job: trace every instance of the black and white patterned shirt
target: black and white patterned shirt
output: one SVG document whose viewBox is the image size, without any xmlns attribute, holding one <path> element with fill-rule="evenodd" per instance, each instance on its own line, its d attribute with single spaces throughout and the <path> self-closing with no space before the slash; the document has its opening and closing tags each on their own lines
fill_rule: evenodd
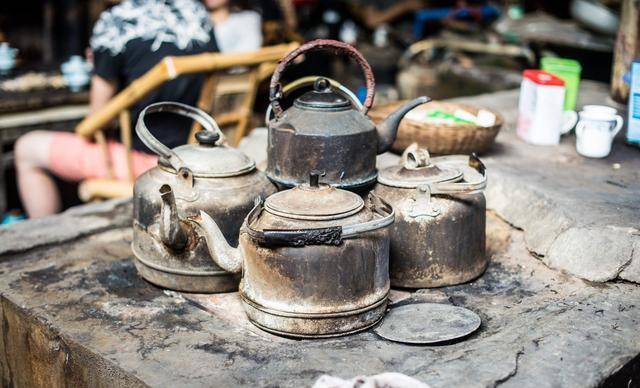
<svg viewBox="0 0 640 388">
<path fill-rule="evenodd" d="M 97 76 L 116 82 L 121 90 L 143 75 L 165 57 L 187 55 L 218 51 L 213 29 L 206 10 L 198 0 L 126 0 L 102 13 L 94 28 L 90 44 L 94 54 L 94 71 Z M 191 105 L 196 105 L 203 79 L 203 75 L 190 75 L 180 77 L 162 86 L 133 107 L 131 113 L 134 126 L 140 111 L 149 104 L 161 101 L 176 101 Z M 150 129 L 158 139 L 171 148 L 186 142 L 190 124 L 182 119 L 158 114 L 149 118 Z M 134 149 L 147 150 L 140 140 L 134 138 Z"/>
</svg>

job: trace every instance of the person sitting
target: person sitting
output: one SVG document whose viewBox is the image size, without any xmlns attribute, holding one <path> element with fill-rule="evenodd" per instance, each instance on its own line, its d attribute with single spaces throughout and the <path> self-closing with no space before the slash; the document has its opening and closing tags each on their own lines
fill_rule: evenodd
<svg viewBox="0 0 640 388">
<path fill-rule="evenodd" d="M 214 28 L 218 45 L 222 53 L 255 51 L 260 48 L 263 42 L 261 17 L 258 12 L 249 9 L 242 1 L 222 0 L 204 0 L 204 3 L 210 13 L 210 18 Z"/>
<path fill-rule="evenodd" d="M 218 51 L 215 35 L 204 6 L 196 0 L 127 0 L 103 12 L 95 25 L 90 43 L 93 52 L 94 70 L 90 91 L 90 114 L 104 107 L 116 93 L 144 74 L 167 56 L 187 55 Z M 36 218 L 59 212 L 61 208 L 60 194 L 52 175 L 67 181 L 80 181 L 91 178 L 107 178 L 109 173 L 105 156 L 99 145 L 71 133 L 44 131 L 34 131 L 24 135 L 17 140 L 15 147 L 17 178 L 20 198 L 29 217 Z M 151 103 L 162 101 L 175 101 L 195 106 L 204 79 L 204 75 L 189 75 L 180 77 L 165 84 L 131 107 L 132 129 L 141 110 Z M 150 126 L 155 137 L 171 148 L 187 142 L 189 125 L 181 118 L 157 114 L 150 117 Z M 136 135 L 133 140 L 133 173 L 136 177 L 157 164 L 157 157 L 151 153 Z M 107 144 L 115 178 L 122 180 L 128 179 L 128 173 L 126 149 L 122 143 L 111 140 Z"/>
</svg>

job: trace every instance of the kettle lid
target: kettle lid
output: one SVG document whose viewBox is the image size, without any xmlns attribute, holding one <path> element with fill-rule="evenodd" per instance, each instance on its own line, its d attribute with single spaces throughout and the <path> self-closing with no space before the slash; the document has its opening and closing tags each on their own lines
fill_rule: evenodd
<svg viewBox="0 0 640 388">
<path fill-rule="evenodd" d="M 344 96 L 338 93 L 332 88 L 329 80 L 320 76 L 314 83 L 314 89 L 297 98 L 294 102 L 294 106 L 304 109 L 340 110 L 344 110 L 351 107 L 351 102 Z"/>
<path fill-rule="evenodd" d="M 236 176 L 246 173 L 255 169 L 255 163 L 249 156 L 238 150 L 221 143 L 221 137 L 219 133 L 206 131 L 198 131 L 195 136 L 199 144 L 188 144 L 179 146 L 171 150 L 182 160 L 184 167 L 188 168 L 192 173 L 194 177 L 209 178 L 216 178 Z M 159 165 L 165 169 L 175 173 L 177 172 L 166 159 L 160 157 Z"/>
<path fill-rule="evenodd" d="M 463 179 L 463 172 L 457 166 L 447 163 L 437 163 L 438 158 L 431 158 L 427 150 L 409 147 L 403 156 L 404 162 L 398 165 L 388 167 L 383 169 L 379 172 L 378 181 L 382 184 L 389 186 L 405 188 L 416 188 L 421 185 L 448 182 L 457 182 Z"/>
<path fill-rule="evenodd" d="M 354 193 L 325 184 L 319 182 L 319 177 L 325 174 L 315 170 L 310 172 L 310 181 L 291 189 L 279 192 L 268 197 L 265 201 L 264 207 L 266 211 L 272 214 L 288 218 L 303 220 L 329 220 L 345 218 L 358 212 L 365 206 L 362 198 Z"/>
</svg>

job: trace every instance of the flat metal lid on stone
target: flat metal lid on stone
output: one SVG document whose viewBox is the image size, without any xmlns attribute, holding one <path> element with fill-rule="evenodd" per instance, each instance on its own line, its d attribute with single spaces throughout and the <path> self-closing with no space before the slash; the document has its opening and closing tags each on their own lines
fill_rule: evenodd
<svg viewBox="0 0 640 388">
<path fill-rule="evenodd" d="M 314 82 L 314 90 L 306 93 L 301 96 L 294 101 L 294 105 L 300 108 L 307 109 L 317 109 L 342 110 L 351 107 L 351 102 L 342 95 L 338 93 L 332 88 L 329 80 L 321 77 Z"/>
<path fill-rule="evenodd" d="M 415 188 L 421 185 L 446 182 L 456 182 L 462 180 L 464 174 L 461 170 L 450 164 L 433 164 L 427 149 L 412 148 L 407 150 L 403 156 L 405 163 L 382 169 L 379 173 L 378 181 L 382 184 L 389 186 L 405 188 Z"/>
<path fill-rule="evenodd" d="M 464 338 L 477 330 L 481 324 L 481 318 L 474 312 L 462 307 L 444 304 L 432 303 L 415 303 L 396 307 L 392 307 L 380 325 L 373 329 L 377 334 L 386 339 L 396 342 L 419 345 L 425 345 L 445 343 Z"/>
<path fill-rule="evenodd" d="M 310 174 L 310 182 L 272 195 L 265 200 L 264 209 L 272 214 L 288 218 L 304 220 L 328 220 L 345 218 L 358 212 L 365 206 L 362 198 L 354 193 L 336 188 L 326 184 L 319 183 L 319 177 L 325 174 L 314 170 Z"/>
<path fill-rule="evenodd" d="M 255 169 L 255 162 L 245 154 L 238 150 L 228 146 L 219 143 L 220 139 L 220 134 L 206 131 L 201 131 L 195 134 L 198 144 L 188 144 L 177 147 L 172 150 L 180 159 L 183 165 L 191 171 L 194 177 L 212 178 L 237 176 L 251 171 Z M 171 170 L 174 169 L 167 163 L 162 163 L 161 159 L 162 166 Z"/>
</svg>

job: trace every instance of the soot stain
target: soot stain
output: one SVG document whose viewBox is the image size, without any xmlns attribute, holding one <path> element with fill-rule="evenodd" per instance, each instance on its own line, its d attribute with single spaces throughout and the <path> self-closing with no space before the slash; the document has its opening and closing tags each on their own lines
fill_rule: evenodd
<svg viewBox="0 0 640 388">
<path fill-rule="evenodd" d="M 443 287 L 443 290 L 448 293 L 453 292 L 462 292 L 470 295 L 485 294 L 499 294 L 506 297 L 516 297 L 520 298 L 532 296 L 537 293 L 527 289 L 520 279 L 518 274 L 506 268 L 501 264 L 496 262 L 492 262 L 487 270 L 477 279 L 471 282 L 459 285 L 447 287 Z"/>
<path fill-rule="evenodd" d="M 38 270 L 30 271 L 23 273 L 22 279 L 21 279 L 33 284 L 44 285 L 49 285 L 57 283 L 63 280 L 71 274 L 64 272 L 71 264 L 67 264 L 61 266 L 51 265 L 44 268 Z"/>
<path fill-rule="evenodd" d="M 210 343 L 197 344 L 193 348 L 197 350 L 201 350 L 207 353 L 226 356 L 227 360 L 234 361 L 239 357 L 242 359 L 252 361 L 258 364 L 264 364 L 268 362 L 270 358 L 267 356 L 259 352 L 252 352 L 246 349 L 238 348 L 234 345 L 220 341 L 208 342 Z"/>
<path fill-rule="evenodd" d="M 192 331 L 202 331 L 202 326 L 200 321 L 189 315 L 190 305 L 175 305 L 166 307 L 166 309 L 154 317 L 154 323 L 165 329 L 170 330 L 180 327 Z"/>
<path fill-rule="evenodd" d="M 108 293 L 118 297 L 130 299 L 137 301 L 145 300 L 149 300 L 162 295 L 162 290 L 143 280 L 138 274 L 132 261 L 128 259 L 112 262 L 108 268 L 99 272 L 95 275 L 97 280 Z"/>
</svg>

